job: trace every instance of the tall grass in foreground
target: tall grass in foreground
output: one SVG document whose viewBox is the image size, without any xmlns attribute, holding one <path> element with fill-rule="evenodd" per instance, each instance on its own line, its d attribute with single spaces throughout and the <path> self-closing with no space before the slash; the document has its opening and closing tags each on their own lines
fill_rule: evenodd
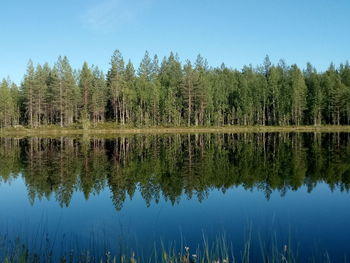
<svg viewBox="0 0 350 263">
<path fill-rule="evenodd" d="M 97 255 L 93 251 L 87 250 L 71 250 L 59 255 L 55 254 L 53 250 L 50 250 L 50 245 L 47 239 L 47 246 L 40 252 L 36 252 L 30 251 L 26 245 L 18 238 L 14 240 L 10 240 L 5 236 L 0 236 L 0 261 L 6 263 L 21 263 L 58 262 L 62 263 L 75 262 L 88 263 L 92 262 L 105 263 L 114 263 L 118 262 L 123 263 L 150 262 L 161 263 L 247 263 L 255 262 L 272 263 L 282 263 L 305 262 L 319 263 L 324 262 L 340 262 L 338 261 L 332 261 L 328 253 L 320 251 L 314 255 L 306 257 L 299 255 L 306 251 L 299 250 L 297 246 L 293 246 L 291 239 L 288 240 L 287 244 L 279 244 L 275 235 L 271 242 L 265 242 L 258 234 L 258 241 L 254 243 L 251 232 L 252 231 L 248 231 L 244 242 L 238 252 L 232 243 L 227 239 L 225 235 L 221 235 L 210 241 L 204 234 L 202 243 L 195 247 L 189 247 L 181 243 L 178 247 L 175 242 L 164 245 L 162 241 L 154 243 L 154 247 L 151 253 L 145 256 L 143 252 L 129 248 L 114 254 L 106 249 L 103 254 Z M 348 262 L 345 256 L 341 262 Z"/>
</svg>

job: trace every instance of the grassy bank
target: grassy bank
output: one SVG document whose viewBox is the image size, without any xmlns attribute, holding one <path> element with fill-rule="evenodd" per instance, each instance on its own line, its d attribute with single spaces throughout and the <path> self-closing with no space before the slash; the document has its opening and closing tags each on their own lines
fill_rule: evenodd
<svg viewBox="0 0 350 263">
<path fill-rule="evenodd" d="M 1 262 L 8 263 L 38 263 L 42 262 L 51 263 L 56 262 L 65 263 L 69 262 L 90 263 L 94 262 L 99 263 L 152 263 L 236 263 L 249 263 L 253 262 L 272 263 L 291 263 L 306 262 L 315 263 L 348 262 L 345 254 L 341 261 L 334 261 L 327 251 L 319 251 L 315 253 L 308 251 L 304 251 L 296 246 L 291 246 L 290 239 L 288 243 L 278 245 L 276 238 L 271 242 L 266 242 L 260 239 L 255 245 L 250 235 L 239 251 L 235 250 L 233 244 L 221 236 L 209 243 L 207 238 L 203 237 L 203 243 L 193 248 L 188 247 L 183 244 L 177 246 L 173 243 L 166 245 L 162 242 L 155 242 L 153 251 L 147 257 L 141 251 L 137 252 L 130 248 L 125 251 L 121 251 L 114 253 L 107 249 L 102 253 L 97 254 L 92 250 L 80 250 L 72 249 L 69 251 L 58 254 L 51 250 L 49 245 L 40 252 L 33 252 L 18 239 L 10 245 L 10 248 L 0 249 L 0 256 Z"/>
<path fill-rule="evenodd" d="M 85 134 L 92 135 L 102 135 L 135 134 L 150 134 L 185 133 L 239 133 L 262 132 L 350 132 L 350 126 L 338 126 L 334 125 L 316 126 L 230 126 L 190 127 L 134 127 L 120 126 L 113 123 L 104 123 L 88 129 L 83 129 L 78 126 L 67 127 L 51 126 L 44 126 L 39 128 L 17 127 L 6 128 L 0 129 L 0 136 L 42 136 L 81 135 Z"/>
</svg>

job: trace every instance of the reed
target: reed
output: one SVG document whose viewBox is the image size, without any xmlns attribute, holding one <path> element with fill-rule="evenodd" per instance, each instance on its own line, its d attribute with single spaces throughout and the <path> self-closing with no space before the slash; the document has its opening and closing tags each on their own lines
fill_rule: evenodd
<svg viewBox="0 0 350 263">
<path fill-rule="evenodd" d="M 202 242 L 195 247 L 183 246 L 183 239 L 180 243 L 179 248 L 174 241 L 166 244 L 162 241 L 156 242 L 152 251 L 147 257 L 141 249 L 135 250 L 129 248 L 118 253 L 114 253 L 109 250 L 105 250 L 102 255 L 97 255 L 93 250 L 84 250 L 72 249 L 59 255 L 49 249 L 45 249 L 40 253 L 32 251 L 18 238 L 13 241 L 4 236 L 0 237 L 0 248 L 1 262 L 8 263 L 31 263 L 50 262 L 71 263 L 75 262 L 84 263 L 90 263 L 94 262 L 101 263 L 138 263 L 136 262 L 155 263 L 251 263 L 255 262 L 272 263 L 323 262 L 327 263 L 332 262 L 331 257 L 327 251 L 319 251 L 319 253 L 306 257 L 301 255 L 290 237 L 287 244 L 278 241 L 276 232 L 272 234 L 272 242 L 268 242 L 258 234 L 258 243 L 253 236 L 252 228 L 246 230 L 245 239 L 241 245 L 241 249 L 235 249 L 233 244 L 223 233 L 211 240 L 203 233 Z M 348 262 L 346 256 L 342 262 Z M 51 248 L 49 244 L 46 248 Z"/>
</svg>

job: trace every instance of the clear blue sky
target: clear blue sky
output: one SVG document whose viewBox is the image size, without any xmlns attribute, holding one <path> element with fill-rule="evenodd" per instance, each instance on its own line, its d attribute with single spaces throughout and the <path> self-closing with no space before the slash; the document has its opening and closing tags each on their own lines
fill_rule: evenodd
<svg viewBox="0 0 350 263">
<path fill-rule="evenodd" d="M 199 52 L 208 60 L 210 66 L 218 66 L 223 62 L 229 67 L 240 68 L 245 64 L 260 64 L 267 53 L 275 64 L 281 57 L 289 64 L 295 63 L 302 67 L 309 61 L 320 70 L 325 70 L 331 61 L 337 64 L 350 59 L 350 0 L 344 0 L 221 0 L 61 0 L 57 1 L 41 0 L 3 0 L 0 5 L 0 78 L 9 76 L 16 82 L 20 82 L 25 71 L 27 62 L 31 58 L 34 63 L 54 63 L 59 55 L 67 55 L 74 69 L 80 67 L 85 60 L 91 64 L 95 64 L 106 72 L 112 52 L 118 48 L 126 59 L 130 58 L 137 66 L 146 49 L 152 54 L 157 53 L 161 58 L 172 50 L 178 53 L 183 62 L 186 58 L 193 60 Z"/>
</svg>

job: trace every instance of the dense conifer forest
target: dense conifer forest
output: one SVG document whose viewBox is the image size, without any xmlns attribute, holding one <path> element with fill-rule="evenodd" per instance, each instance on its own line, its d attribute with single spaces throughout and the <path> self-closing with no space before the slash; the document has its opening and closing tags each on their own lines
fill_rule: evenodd
<svg viewBox="0 0 350 263">
<path fill-rule="evenodd" d="M 73 70 L 67 57 L 60 57 L 52 67 L 48 63 L 35 65 L 30 60 L 23 81 L 19 86 L 7 79 L 3 79 L 0 84 L 0 122 L 1 128 L 21 125 L 33 128 L 50 125 L 65 127 L 73 126 L 86 128 L 95 126 L 99 123 L 109 121 L 121 126 L 126 125 L 130 127 L 159 126 L 283 125 L 350 125 L 350 67 L 348 62 L 337 67 L 332 63 L 325 72 L 318 72 L 309 62 L 303 71 L 296 65 L 289 66 L 282 60 L 276 65 L 272 64 L 267 55 L 262 64 L 256 67 L 244 66 L 242 70 L 231 69 L 223 64 L 217 68 L 211 68 L 203 57 L 199 55 L 195 62 L 187 61 L 183 64 L 177 55 L 173 53 L 159 61 L 157 55 L 153 56 L 146 52 L 138 68 L 129 61 L 125 62 L 120 52 L 116 50 L 111 58 L 109 71 L 105 74 L 97 67 L 84 62 L 81 69 Z"/>
</svg>

